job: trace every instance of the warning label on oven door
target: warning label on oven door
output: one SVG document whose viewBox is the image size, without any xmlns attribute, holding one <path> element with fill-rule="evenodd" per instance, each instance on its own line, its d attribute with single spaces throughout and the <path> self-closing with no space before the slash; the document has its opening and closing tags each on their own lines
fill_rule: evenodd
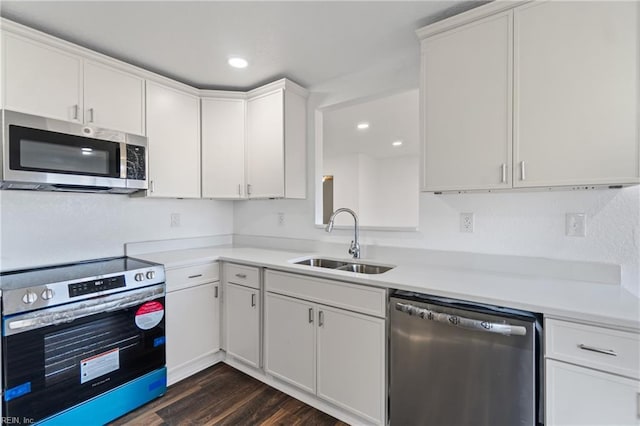
<svg viewBox="0 0 640 426">
<path fill-rule="evenodd" d="M 115 348 L 115 349 L 81 360 L 80 364 L 81 370 L 81 384 L 92 380 L 115 370 L 119 369 L 119 348 Z"/>
<path fill-rule="evenodd" d="M 137 326 L 141 329 L 146 330 L 150 329 L 158 325 L 161 321 L 164 315 L 164 307 L 160 302 L 156 301 L 151 301 L 145 303 L 139 307 L 135 315 L 135 322 Z"/>
</svg>

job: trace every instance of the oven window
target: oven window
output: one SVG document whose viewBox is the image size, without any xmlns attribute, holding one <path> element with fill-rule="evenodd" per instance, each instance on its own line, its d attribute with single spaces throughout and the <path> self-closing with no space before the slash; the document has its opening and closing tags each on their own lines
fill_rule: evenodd
<svg viewBox="0 0 640 426">
<path fill-rule="evenodd" d="M 135 353 L 141 343 L 141 336 L 136 326 L 126 317 L 121 315 L 103 318 L 99 320 L 63 330 L 49 333 L 44 335 L 44 368 L 46 386 L 51 386 L 68 380 L 73 381 L 77 374 L 77 367 L 80 366 L 80 381 L 83 383 L 115 370 L 119 369 L 119 357 Z"/>
<path fill-rule="evenodd" d="M 34 171 L 107 177 L 120 177 L 120 147 L 118 143 L 103 140 L 34 129 L 19 126 L 11 125 L 9 130 L 10 138 L 10 167 L 14 170 Z"/>
</svg>

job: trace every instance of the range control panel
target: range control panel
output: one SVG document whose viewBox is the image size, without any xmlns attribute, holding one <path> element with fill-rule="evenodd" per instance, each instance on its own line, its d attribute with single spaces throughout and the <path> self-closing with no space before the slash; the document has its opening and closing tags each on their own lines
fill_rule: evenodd
<svg viewBox="0 0 640 426">
<path fill-rule="evenodd" d="M 126 286 L 124 275 L 111 277 L 74 283 L 68 285 L 69 297 L 75 297 L 98 292 L 124 287 Z"/>
</svg>

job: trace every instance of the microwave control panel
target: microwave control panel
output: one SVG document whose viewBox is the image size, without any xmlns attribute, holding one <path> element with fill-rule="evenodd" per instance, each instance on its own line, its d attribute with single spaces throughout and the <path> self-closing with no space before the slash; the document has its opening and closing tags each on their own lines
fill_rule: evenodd
<svg viewBox="0 0 640 426">
<path fill-rule="evenodd" d="M 75 297 L 114 289 L 124 287 L 126 286 L 124 275 L 112 277 L 69 284 L 68 287 L 69 293 L 69 297 Z"/>
</svg>

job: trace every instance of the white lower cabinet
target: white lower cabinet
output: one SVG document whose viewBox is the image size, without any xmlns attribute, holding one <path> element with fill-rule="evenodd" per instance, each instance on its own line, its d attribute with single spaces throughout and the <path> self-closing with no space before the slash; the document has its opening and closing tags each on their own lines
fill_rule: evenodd
<svg viewBox="0 0 640 426">
<path fill-rule="evenodd" d="M 219 281 L 191 286 L 172 291 L 168 281 L 168 291 L 166 295 L 166 361 L 168 372 L 168 384 L 172 384 L 185 378 L 215 363 L 215 355 L 220 349 L 220 324 Z"/>
<path fill-rule="evenodd" d="M 545 346 L 546 388 L 545 400 L 546 412 L 546 422 L 547 426 L 626 425 L 640 425 L 640 344 L 640 336 L 635 333 L 552 319 L 545 319 Z"/>
<path fill-rule="evenodd" d="M 317 395 L 337 405 L 350 410 L 376 423 L 383 423 L 384 387 L 385 358 L 384 354 L 385 336 L 385 320 L 334 308 L 319 306 L 319 317 L 317 343 Z"/>
<path fill-rule="evenodd" d="M 316 336 L 316 308 L 314 304 L 296 299 L 271 293 L 267 293 L 265 297 L 265 305 L 268 318 L 265 324 L 265 371 L 270 374 L 312 393 L 315 392 Z"/>
<path fill-rule="evenodd" d="M 253 288 L 227 282 L 225 290 L 225 308 L 226 350 L 227 354 L 232 356 L 255 368 L 260 368 L 260 291 Z"/>
<path fill-rule="evenodd" d="M 577 426 L 596 425 L 640 425 L 640 382 L 638 381 L 554 360 L 546 360 L 547 388 L 546 402 L 547 418 L 547 426 L 564 426 L 573 425 Z"/>
<path fill-rule="evenodd" d="M 265 276 L 265 372 L 277 378 L 313 394 L 325 401 L 350 412 L 373 424 L 386 424 L 386 402 L 385 379 L 386 375 L 385 336 L 385 319 L 317 303 L 323 298 L 311 290 L 306 296 L 314 301 L 301 300 L 307 284 L 324 285 L 327 300 L 334 298 L 332 286 L 335 282 L 266 270 Z M 358 286 L 346 283 L 342 283 L 349 292 L 357 291 Z M 296 297 L 275 292 L 289 292 L 287 288 L 296 293 Z M 363 288 L 362 300 L 372 290 Z M 300 285 L 294 288 L 289 285 L 297 280 Z M 384 294 L 384 289 L 375 289 Z"/>
</svg>

